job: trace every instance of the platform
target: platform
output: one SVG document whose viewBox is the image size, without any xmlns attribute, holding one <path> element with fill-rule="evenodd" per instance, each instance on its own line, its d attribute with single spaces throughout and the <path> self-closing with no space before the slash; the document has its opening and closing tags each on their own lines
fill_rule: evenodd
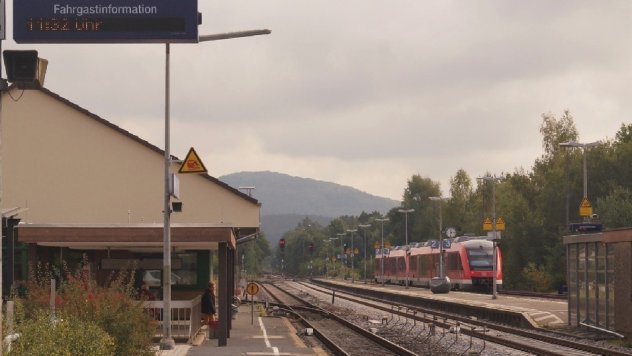
<svg viewBox="0 0 632 356">
<path fill-rule="evenodd" d="M 233 321 L 230 336 L 227 341 L 227 346 L 217 347 L 217 339 L 208 339 L 206 329 L 199 333 L 197 338 L 190 344 L 177 343 L 173 350 L 160 350 L 156 352 L 156 356 L 191 356 L 214 355 L 222 356 L 251 355 L 255 356 L 274 355 L 284 356 L 295 355 L 327 355 L 322 349 L 309 347 L 302 341 L 293 325 L 286 318 L 276 317 L 258 316 L 256 308 L 251 319 L 251 305 L 243 303 L 239 308 L 239 312 Z"/>
<path fill-rule="evenodd" d="M 537 328 L 555 328 L 567 325 L 568 304 L 566 300 L 525 297 L 498 294 L 496 299 L 492 299 L 491 294 L 483 294 L 453 291 L 446 294 L 433 294 L 428 288 L 414 287 L 406 288 L 398 285 L 366 283 L 359 281 L 353 282 L 349 281 L 329 279 L 318 279 L 323 282 L 347 287 L 364 288 L 380 291 L 400 293 L 429 300 L 466 305 L 476 308 L 498 311 L 506 311 L 521 315 L 528 323 Z"/>
</svg>

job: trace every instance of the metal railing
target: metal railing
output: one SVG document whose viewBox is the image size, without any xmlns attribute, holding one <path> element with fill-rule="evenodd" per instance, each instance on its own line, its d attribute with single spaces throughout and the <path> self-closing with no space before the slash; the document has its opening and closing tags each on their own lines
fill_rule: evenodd
<svg viewBox="0 0 632 356">
<path fill-rule="evenodd" d="M 171 328 L 172 326 L 171 336 L 175 339 L 185 339 L 190 342 L 193 338 L 202 327 L 201 302 L 201 296 L 198 296 L 191 300 L 176 300 L 170 302 L 171 314 Z M 153 316 L 157 323 L 156 330 L 156 337 L 162 337 L 163 333 L 163 321 L 164 301 L 145 301 L 143 305 L 149 315 Z"/>
</svg>

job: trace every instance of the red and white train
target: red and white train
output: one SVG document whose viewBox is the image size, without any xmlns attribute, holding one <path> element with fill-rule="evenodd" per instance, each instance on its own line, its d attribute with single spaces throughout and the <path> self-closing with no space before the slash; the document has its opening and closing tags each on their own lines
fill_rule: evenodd
<svg viewBox="0 0 632 356">
<path fill-rule="evenodd" d="M 449 278 L 452 289 L 464 289 L 491 288 L 493 279 L 493 243 L 485 236 L 463 236 L 452 239 L 445 239 L 451 242 L 444 244 L 444 274 Z M 408 279 L 408 284 L 429 287 L 431 278 L 439 276 L 439 264 L 440 258 L 437 240 L 424 243 L 419 243 L 407 246 L 400 246 L 390 249 L 384 249 L 383 255 L 376 249 L 375 279 L 376 283 L 381 283 L 383 278 L 386 283 L 396 283 L 404 285 Z M 499 289 L 502 284 L 502 258 L 500 249 L 496 246 L 497 258 L 497 265 L 496 282 Z M 382 259 L 384 263 L 384 274 L 382 277 Z"/>
</svg>

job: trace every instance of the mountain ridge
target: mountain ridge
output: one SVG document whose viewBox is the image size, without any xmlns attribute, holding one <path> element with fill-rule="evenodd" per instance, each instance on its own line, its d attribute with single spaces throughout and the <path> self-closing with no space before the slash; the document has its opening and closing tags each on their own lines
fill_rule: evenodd
<svg viewBox="0 0 632 356">
<path fill-rule="evenodd" d="M 394 207 L 399 206 L 400 202 L 387 198 L 377 196 L 364 192 L 352 187 L 310 178 L 297 177 L 282 173 L 269 171 L 256 171 L 252 172 L 238 172 L 222 176 L 217 179 L 235 188 L 244 187 L 249 187 L 249 193 L 262 204 L 261 211 L 262 229 L 269 241 L 275 241 L 282 236 L 285 232 L 294 228 L 306 217 L 325 225 L 335 217 L 346 215 L 358 216 L 363 212 L 372 212 L 377 211 L 384 214 Z"/>
</svg>

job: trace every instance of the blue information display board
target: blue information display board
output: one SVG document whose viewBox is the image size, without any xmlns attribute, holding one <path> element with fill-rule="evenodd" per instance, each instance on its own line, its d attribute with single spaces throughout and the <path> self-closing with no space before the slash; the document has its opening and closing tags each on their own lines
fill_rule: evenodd
<svg viewBox="0 0 632 356">
<path fill-rule="evenodd" d="M 198 33 L 199 15 L 197 9 L 197 0 L 20 0 L 14 2 L 14 15 L 13 26 L 14 40 L 18 43 L 144 43 L 185 42 L 194 43 L 198 41 Z"/>
<path fill-rule="evenodd" d="M 428 242 L 428 246 L 432 249 L 436 249 L 440 247 L 440 244 L 439 240 L 429 240 Z M 442 241 L 444 250 L 445 249 L 449 249 L 451 246 L 451 240 L 447 239 L 443 239 Z"/>
</svg>

